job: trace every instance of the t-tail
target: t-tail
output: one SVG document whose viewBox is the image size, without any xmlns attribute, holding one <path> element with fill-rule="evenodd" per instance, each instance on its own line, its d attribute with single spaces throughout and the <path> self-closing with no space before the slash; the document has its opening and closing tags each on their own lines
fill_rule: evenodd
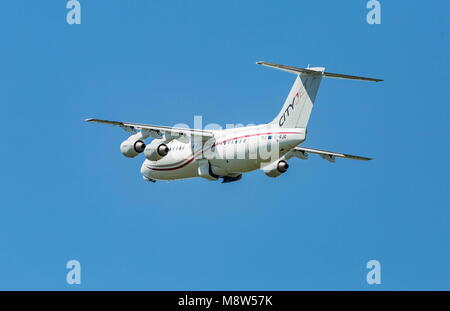
<svg viewBox="0 0 450 311">
<path fill-rule="evenodd" d="M 326 72 L 324 67 L 300 68 L 275 64 L 266 62 L 257 62 L 257 64 L 292 73 L 298 75 L 281 110 L 274 120 L 270 124 L 284 128 L 306 128 L 307 126 L 321 81 L 323 77 L 366 81 L 379 82 L 384 80 L 363 77 L 332 73 Z"/>
</svg>

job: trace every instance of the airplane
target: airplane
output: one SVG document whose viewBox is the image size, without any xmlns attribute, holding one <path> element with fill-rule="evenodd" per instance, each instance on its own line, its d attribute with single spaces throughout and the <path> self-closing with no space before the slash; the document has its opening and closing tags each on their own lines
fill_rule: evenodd
<svg viewBox="0 0 450 311">
<path fill-rule="evenodd" d="M 277 177 L 285 173 L 289 166 L 288 161 L 293 157 L 306 160 L 309 154 L 315 154 L 330 162 L 335 162 L 335 158 L 340 158 L 365 161 L 372 160 L 371 158 L 298 146 L 306 140 L 308 123 L 322 78 L 332 78 L 379 82 L 384 80 L 326 72 L 324 67 L 315 67 L 301 68 L 270 63 L 261 61 L 256 64 L 284 71 L 297 75 L 294 83 L 278 115 L 270 123 L 243 127 L 214 130 L 191 129 L 176 127 L 159 126 L 135 123 L 103 120 L 89 118 L 84 121 L 113 125 L 120 127 L 132 135 L 120 144 L 120 151 L 125 157 L 134 158 L 143 152 L 145 159 L 141 167 L 141 173 L 145 181 L 153 182 L 160 180 L 173 180 L 199 177 L 209 180 L 217 180 L 222 179 L 223 184 L 240 180 L 243 174 L 259 169 L 263 171 L 268 177 Z M 144 143 L 147 138 L 153 139 L 149 144 Z"/>
</svg>

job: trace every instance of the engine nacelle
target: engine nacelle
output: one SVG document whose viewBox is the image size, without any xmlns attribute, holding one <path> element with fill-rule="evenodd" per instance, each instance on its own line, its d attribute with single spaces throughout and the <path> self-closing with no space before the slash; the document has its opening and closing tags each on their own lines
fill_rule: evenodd
<svg viewBox="0 0 450 311">
<path fill-rule="evenodd" d="M 121 153 L 126 157 L 132 158 L 137 156 L 138 154 L 143 152 L 144 151 L 146 147 L 145 143 L 141 140 L 133 136 L 132 136 L 120 144 L 120 149 Z"/>
<path fill-rule="evenodd" d="M 161 142 L 161 140 L 153 140 L 150 144 L 145 147 L 144 154 L 147 159 L 151 161 L 157 161 L 167 155 L 169 151 L 169 147 L 164 143 Z"/>
<path fill-rule="evenodd" d="M 285 160 L 282 160 L 275 162 L 265 167 L 263 170 L 266 175 L 270 177 L 277 177 L 284 173 L 288 170 L 289 166 L 289 165 Z"/>
</svg>

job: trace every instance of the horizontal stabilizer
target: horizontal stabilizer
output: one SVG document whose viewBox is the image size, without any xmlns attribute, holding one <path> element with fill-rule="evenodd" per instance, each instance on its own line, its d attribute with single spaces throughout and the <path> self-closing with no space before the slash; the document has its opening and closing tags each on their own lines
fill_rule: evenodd
<svg viewBox="0 0 450 311">
<path fill-rule="evenodd" d="M 301 68 L 270 63 L 268 62 L 259 61 L 256 64 L 292 73 L 299 75 L 299 74 L 308 75 L 320 75 L 324 77 L 333 78 L 353 80 L 360 80 L 365 81 L 380 82 L 385 80 L 380 79 L 364 77 L 349 75 L 332 73 L 321 70 L 323 68 Z"/>
</svg>

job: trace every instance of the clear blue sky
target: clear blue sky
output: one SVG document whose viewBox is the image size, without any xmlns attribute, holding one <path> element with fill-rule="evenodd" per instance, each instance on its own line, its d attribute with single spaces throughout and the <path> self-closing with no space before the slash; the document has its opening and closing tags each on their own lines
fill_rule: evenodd
<svg viewBox="0 0 450 311">
<path fill-rule="evenodd" d="M 366 1 L 162 1 L 82 0 L 82 25 L 66 24 L 66 1 L 3 1 L 0 10 L 0 25 L 2 35 L 0 93 L 2 124 L 0 236 L 0 289 L 80 290 L 450 290 L 450 211 L 449 188 L 450 36 L 449 1 L 382 1 L 382 25 L 366 24 Z M 205 123 L 263 123 L 271 120 L 279 110 L 295 78 L 291 75 L 254 65 L 259 60 L 297 66 L 324 66 L 331 72 L 372 76 L 386 79 L 382 84 L 324 79 L 318 95 L 305 146 L 375 157 L 370 163 L 341 160 L 333 164 L 313 156 L 307 161 L 292 159 L 289 172 L 274 180 L 257 171 L 246 175 L 240 182 L 229 184 L 199 180 L 145 183 L 138 172 L 143 158 L 127 159 L 121 156 L 118 144 L 128 136 L 121 129 L 82 122 L 87 117 L 171 125 L 181 122 L 192 125 L 194 115 L 202 115 Z M 66 261 L 77 258 L 82 264 L 82 285 L 66 285 Z M 382 264 L 382 285 L 370 287 L 366 282 L 366 263 L 375 258 Z"/>
</svg>

